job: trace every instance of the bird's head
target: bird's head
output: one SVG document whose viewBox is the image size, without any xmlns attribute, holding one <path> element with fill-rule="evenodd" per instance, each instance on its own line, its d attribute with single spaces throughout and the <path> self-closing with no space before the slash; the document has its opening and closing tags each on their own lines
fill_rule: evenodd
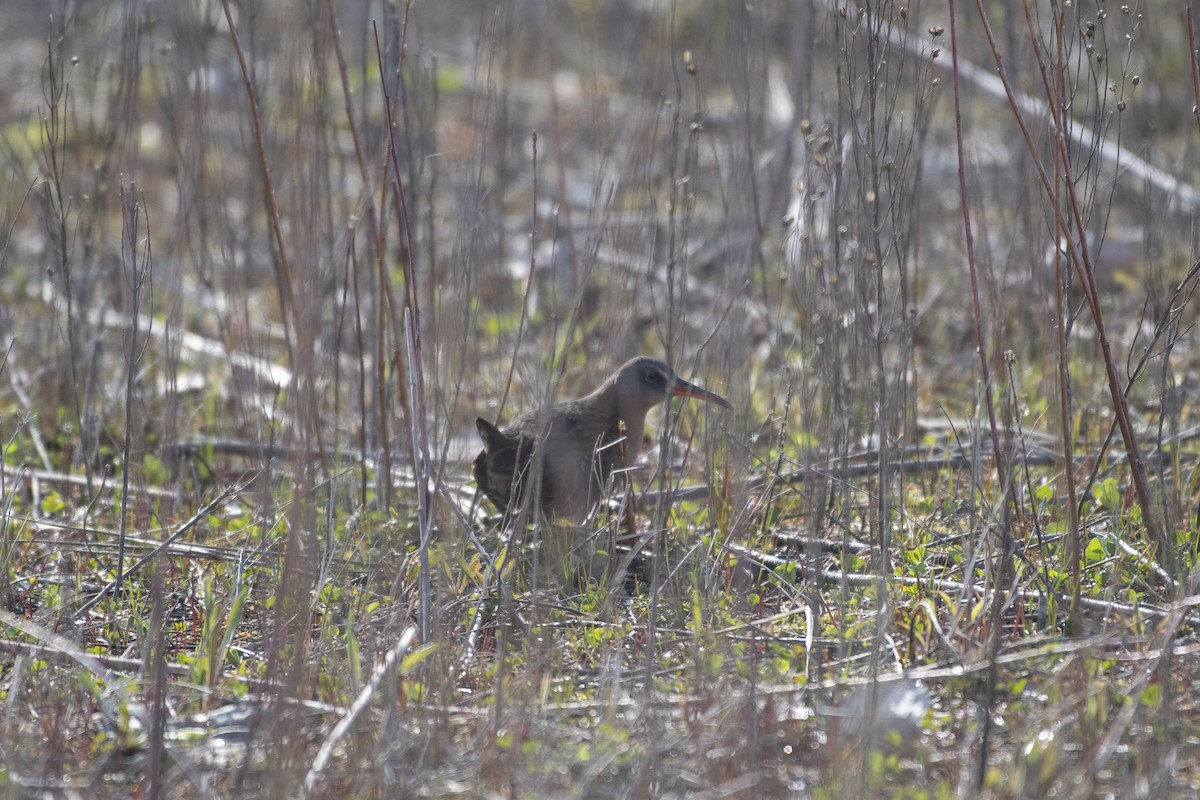
<svg viewBox="0 0 1200 800">
<path fill-rule="evenodd" d="M 672 396 L 681 396 L 707 401 L 726 408 L 732 408 L 731 404 L 722 397 L 699 387 L 677 376 L 671 368 L 661 360 L 644 356 L 628 361 L 614 376 L 618 401 L 622 408 L 644 413 Z"/>
</svg>

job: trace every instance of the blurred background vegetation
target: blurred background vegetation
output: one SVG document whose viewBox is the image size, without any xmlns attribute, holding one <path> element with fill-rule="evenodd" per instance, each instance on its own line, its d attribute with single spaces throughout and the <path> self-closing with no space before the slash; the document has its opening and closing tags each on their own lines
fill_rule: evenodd
<svg viewBox="0 0 1200 800">
<path fill-rule="evenodd" d="M 12 795 L 565 797 L 1186 795 L 1200 787 L 1200 720 L 1189 688 L 1196 668 L 1197 360 L 1195 306 L 1200 115 L 1191 4 L 1009 3 L 940 4 L 614 0 L 607 2 L 6 2 L 0 20 L 0 406 L 3 616 L 0 634 L 0 786 Z M 700 486 L 684 503 L 644 503 L 636 523 L 615 513 L 573 536 L 621 546 L 634 570 L 540 585 L 528 554 L 548 530 L 510 538 L 477 502 L 468 478 L 476 415 L 495 421 L 590 390 L 629 356 L 646 353 L 733 401 L 733 413 L 676 408 L 653 420 L 661 445 L 633 482 L 641 491 Z"/>
</svg>

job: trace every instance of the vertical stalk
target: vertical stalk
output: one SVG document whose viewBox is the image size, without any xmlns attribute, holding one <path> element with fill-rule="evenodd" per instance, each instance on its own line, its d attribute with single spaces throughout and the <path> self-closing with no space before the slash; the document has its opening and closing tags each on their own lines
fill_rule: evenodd
<svg viewBox="0 0 1200 800">
<path fill-rule="evenodd" d="M 113 597 L 119 597 L 122 583 L 128 522 L 129 484 L 132 468 L 131 458 L 135 426 L 135 402 L 137 367 L 144 352 L 144 343 L 139 342 L 139 318 L 145 292 L 150 284 L 150 241 L 148 221 L 144 207 L 137 199 L 136 185 L 130 184 L 128 194 L 122 182 L 120 193 L 123 221 L 122 252 L 128 294 L 126 311 L 128 322 L 125 332 L 124 352 L 125 360 L 125 408 L 122 453 L 122 471 L 115 576 L 112 592 Z M 144 250 L 139 255 L 138 224 L 139 215 L 147 222 Z"/>
</svg>

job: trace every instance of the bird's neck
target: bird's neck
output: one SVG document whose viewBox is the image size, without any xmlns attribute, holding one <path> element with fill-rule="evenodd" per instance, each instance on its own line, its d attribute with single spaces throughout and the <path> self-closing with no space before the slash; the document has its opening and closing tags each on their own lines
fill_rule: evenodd
<svg viewBox="0 0 1200 800">
<path fill-rule="evenodd" d="M 625 422 L 625 440 L 624 444 L 625 460 L 625 467 L 632 467 L 638 460 L 644 439 L 645 420 L 643 415 L 633 419 L 622 417 Z"/>
<path fill-rule="evenodd" d="M 621 446 L 625 455 L 624 462 L 626 467 L 632 466 L 638 460 L 644 439 L 645 425 L 645 410 L 639 406 L 631 408 L 629 403 L 623 402 L 618 387 L 614 382 L 598 388 L 590 397 L 595 399 L 596 407 L 616 410 L 616 420 L 609 420 L 606 424 L 619 429 L 618 419 L 624 428 L 624 440 Z"/>
</svg>

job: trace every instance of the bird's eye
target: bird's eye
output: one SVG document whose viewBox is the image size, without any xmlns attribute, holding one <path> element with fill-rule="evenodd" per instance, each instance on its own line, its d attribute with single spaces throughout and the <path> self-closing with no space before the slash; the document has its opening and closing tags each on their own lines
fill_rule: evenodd
<svg viewBox="0 0 1200 800">
<path fill-rule="evenodd" d="M 651 372 L 646 375 L 646 379 L 651 383 L 656 383 L 661 381 L 662 376 L 655 372 Z"/>
</svg>

